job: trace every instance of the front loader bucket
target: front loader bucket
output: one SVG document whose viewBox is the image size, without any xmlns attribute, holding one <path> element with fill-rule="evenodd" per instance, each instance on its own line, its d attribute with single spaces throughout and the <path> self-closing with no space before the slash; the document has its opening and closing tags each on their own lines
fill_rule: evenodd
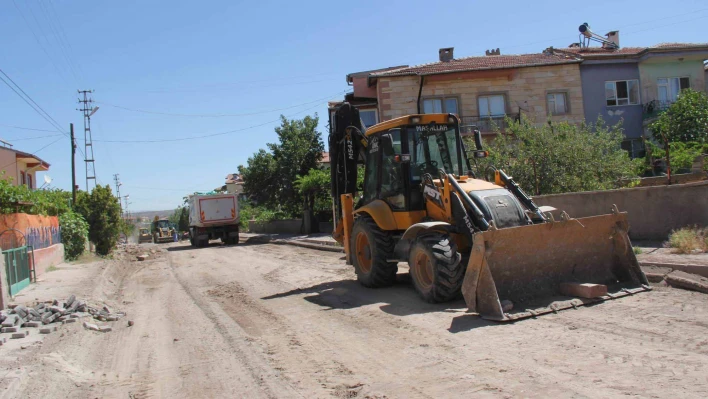
<svg viewBox="0 0 708 399">
<path fill-rule="evenodd" d="M 479 313 L 483 318 L 500 321 L 511 321 L 632 294 L 650 289 L 646 277 L 640 268 L 627 233 L 628 227 L 626 212 L 620 213 L 614 209 L 613 214 L 558 221 L 526 226 L 484 231 L 476 234 L 462 289 L 469 311 Z M 575 298 L 561 295 L 560 290 L 561 283 L 587 283 L 607 285 L 607 294 L 593 298 Z"/>
</svg>

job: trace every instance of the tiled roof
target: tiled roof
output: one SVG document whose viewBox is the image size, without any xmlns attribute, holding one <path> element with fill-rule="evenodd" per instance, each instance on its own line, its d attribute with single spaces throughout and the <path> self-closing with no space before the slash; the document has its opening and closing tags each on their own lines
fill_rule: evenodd
<svg viewBox="0 0 708 399">
<path fill-rule="evenodd" d="M 624 47 L 617 49 L 608 49 L 600 47 L 592 47 L 580 48 L 578 47 L 553 49 L 560 52 L 576 54 L 582 57 L 592 57 L 597 56 L 601 57 L 606 56 L 610 57 L 615 56 L 632 56 L 639 55 L 656 50 L 660 51 L 665 50 L 680 50 L 684 49 L 688 50 L 693 49 L 704 49 L 708 50 L 708 43 L 664 43 L 648 47 Z"/>
<path fill-rule="evenodd" d="M 584 48 L 580 47 L 574 47 L 572 48 L 566 48 L 554 49 L 561 51 L 581 55 L 636 55 L 640 53 L 647 48 L 641 47 L 625 47 L 617 49 L 608 49 L 600 47 L 588 47 Z"/>
<path fill-rule="evenodd" d="M 708 43 L 662 43 L 651 47 L 654 48 L 660 49 L 669 48 L 673 49 L 675 48 L 679 49 L 684 48 L 707 47 L 708 47 Z"/>
<path fill-rule="evenodd" d="M 458 72 L 514 68 L 579 63 L 581 60 L 571 55 L 537 53 L 535 54 L 480 56 L 462 58 L 458 59 L 454 59 L 448 62 L 437 62 L 409 67 L 405 67 L 371 74 L 373 78 L 392 76 L 417 75 L 429 75 Z"/>
<path fill-rule="evenodd" d="M 225 184 L 236 184 L 243 183 L 242 175 L 235 173 L 231 174 L 227 174 Z"/>
</svg>

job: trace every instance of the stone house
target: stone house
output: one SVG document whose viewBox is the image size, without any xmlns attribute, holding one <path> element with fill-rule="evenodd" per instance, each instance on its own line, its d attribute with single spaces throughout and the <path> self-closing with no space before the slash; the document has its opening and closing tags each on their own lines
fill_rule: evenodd
<svg viewBox="0 0 708 399">
<path fill-rule="evenodd" d="M 408 114 L 423 113 L 455 113 L 460 117 L 465 128 L 462 133 L 469 133 L 473 124 L 485 134 L 492 134 L 496 126 L 504 130 L 504 116 L 517 118 L 522 114 L 530 117 L 538 123 L 549 121 L 567 121 L 577 123 L 584 119 L 580 71 L 581 58 L 571 54 L 556 54 L 552 52 L 516 55 L 501 55 L 498 50 L 488 51 L 486 55 L 454 59 L 453 48 L 440 49 L 438 62 L 409 67 L 405 66 L 347 75 L 352 77 L 353 93 L 349 94 L 350 99 L 369 98 L 370 107 L 375 107 L 379 122 Z"/>
</svg>

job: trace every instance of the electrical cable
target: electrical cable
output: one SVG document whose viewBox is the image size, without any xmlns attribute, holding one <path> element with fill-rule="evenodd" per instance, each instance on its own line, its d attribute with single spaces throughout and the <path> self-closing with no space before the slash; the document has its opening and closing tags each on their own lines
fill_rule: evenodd
<svg viewBox="0 0 708 399">
<path fill-rule="evenodd" d="M 20 9 L 15 0 L 13 0 L 13 3 L 18 12 L 21 16 L 30 31 L 34 37 L 37 43 L 45 54 L 54 67 L 57 73 L 61 78 L 64 82 L 68 84 L 67 80 L 64 76 L 63 72 L 61 72 L 57 64 L 54 60 L 49 54 L 32 27 L 29 22 Z"/>
<path fill-rule="evenodd" d="M 0 73 L 6 77 L 14 86 L 21 91 L 27 99 L 26 99 L 21 95 L 6 81 L 1 77 L 0 78 L 5 84 L 9 87 L 29 105 L 41 116 L 61 133 L 68 137 L 69 137 L 67 133 L 62 130 L 59 123 L 55 120 L 25 92 L 22 88 L 9 77 L 1 68 Z M 33 103 L 31 104 L 26 100 L 28 99 Z M 39 109 L 40 111 L 36 110 Z"/>
<path fill-rule="evenodd" d="M 174 113 L 144 110 L 131 108 L 99 101 L 95 101 L 95 103 L 105 105 L 116 108 L 129 111 L 150 114 L 169 116 L 189 117 L 208 118 L 233 117 L 250 116 L 280 111 L 294 108 L 315 103 L 336 96 L 346 93 L 346 89 L 331 95 L 308 102 L 286 107 L 268 110 L 236 114 L 190 114 Z"/>
<path fill-rule="evenodd" d="M 259 127 L 278 122 L 282 119 L 278 118 L 278 119 L 271 120 L 263 123 L 242 128 L 228 131 L 210 134 L 206 134 L 188 137 L 184 137 L 171 139 L 138 140 L 93 140 L 93 142 L 118 143 L 154 143 L 175 142 L 200 139 L 230 134 L 252 129 Z M 321 105 L 320 102 L 314 106 L 286 116 L 288 118 L 297 115 L 315 108 Z"/>
</svg>

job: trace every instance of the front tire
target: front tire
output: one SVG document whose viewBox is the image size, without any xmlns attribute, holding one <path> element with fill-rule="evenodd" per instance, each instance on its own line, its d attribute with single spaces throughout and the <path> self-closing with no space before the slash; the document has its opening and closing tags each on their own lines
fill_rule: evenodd
<svg viewBox="0 0 708 399">
<path fill-rule="evenodd" d="M 387 261 L 393 257 L 395 243 L 390 233 L 381 230 L 370 216 L 361 216 L 354 223 L 350 246 L 352 262 L 359 281 L 363 286 L 373 288 L 389 286 L 395 284 L 398 267 L 396 262 Z"/>
<path fill-rule="evenodd" d="M 425 301 L 432 303 L 446 302 L 455 299 L 459 296 L 465 270 L 461 260 L 461 256 L 457 251 L 457 246 L 450 236 L 446 234 L 435 233 L 422 236 L 416 239 L 411 249 L 409 259 L 410 274 L 416 289 Z"/>
</svg>

